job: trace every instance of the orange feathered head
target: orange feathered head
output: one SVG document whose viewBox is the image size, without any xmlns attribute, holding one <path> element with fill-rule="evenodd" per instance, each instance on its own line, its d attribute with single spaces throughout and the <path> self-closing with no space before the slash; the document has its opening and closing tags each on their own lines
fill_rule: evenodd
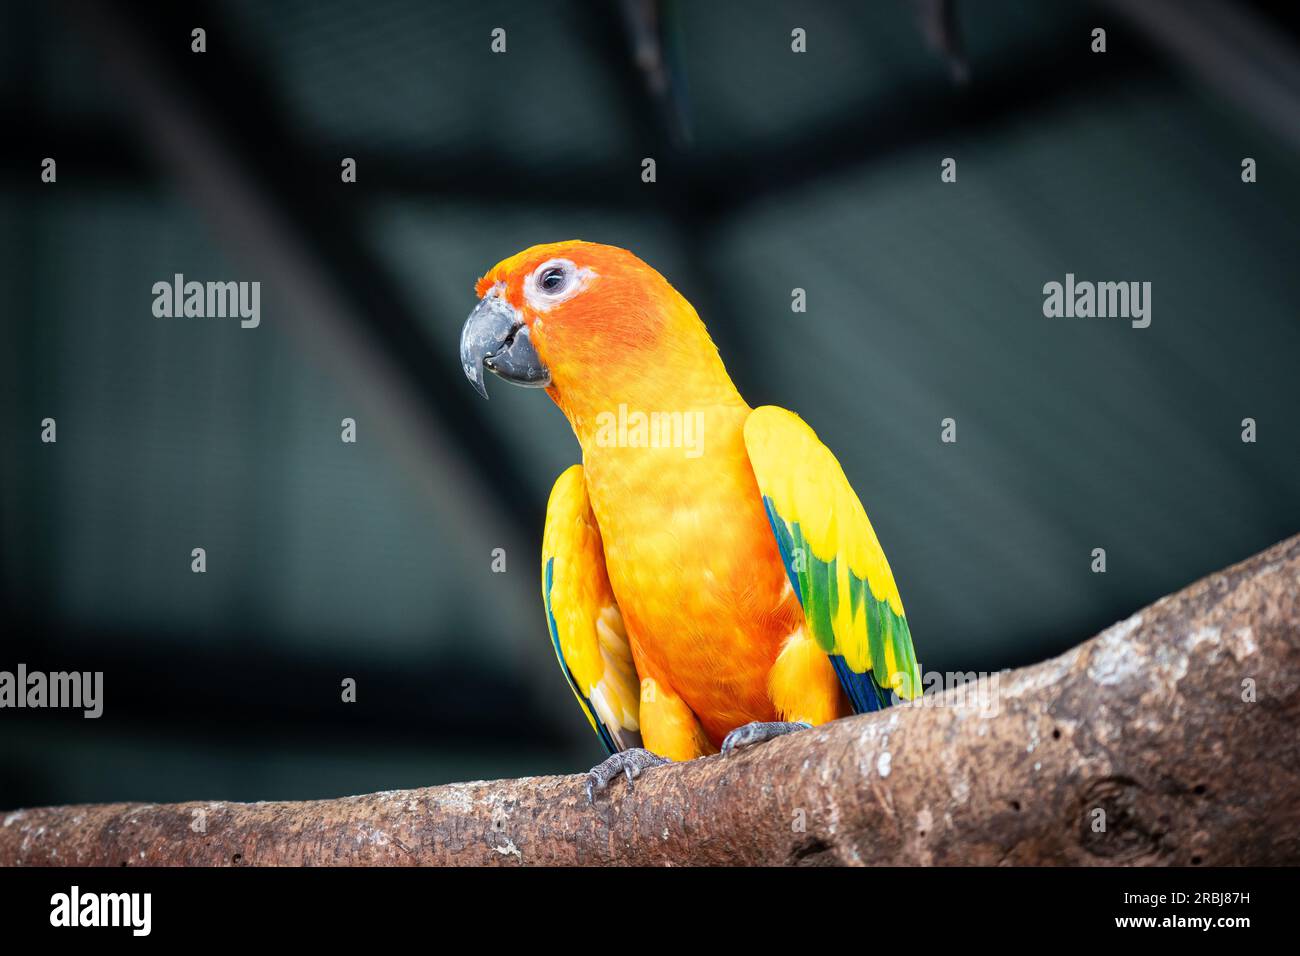
<svg viewBox="0 0 1300 956">
<path fill-rule="evenodd" d="M 486 398 L 483 369 L 519 386 L 545 388 L 569 416 L 625 401 L 652 401 L 689 387 L 704 374 L 726 377 L 717 353 L 694 309 L 661 275 L 626 249 L 573 240 L 534 246 L 500 262 L 476 282 L 480 302 L 464 325 L 461 340 L 461 365 L 472 384 Z"/>
</svg>

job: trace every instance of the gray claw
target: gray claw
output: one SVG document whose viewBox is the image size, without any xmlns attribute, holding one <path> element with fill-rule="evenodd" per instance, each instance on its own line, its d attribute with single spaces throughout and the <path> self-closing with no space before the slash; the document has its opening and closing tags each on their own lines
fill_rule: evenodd
<svg viewBox="0 0 1300 956">
<path fill-rule="evenodd" d="M 614 754 L 593 768 L 587 776 L 585 788 L 589 804 L 594 805 L 596 792 L 605 790 L 611 782 L 621 774 L 626 777 L 628 787 L 632 788 L 634 779 L 644 770 L 671 762 L 643 748 L 632 748 Z"/>
<path fill-rule="evenodd" d="M 794 722 L 779 721 L 775 722 L 752 722 L 735 729 L 725 737 L 720 749 L 722 754 L 728 755 L 737 750 L 784 735 L 806 729 L 810 729 L 811 725 L 805 722 Z"/>
</svg>

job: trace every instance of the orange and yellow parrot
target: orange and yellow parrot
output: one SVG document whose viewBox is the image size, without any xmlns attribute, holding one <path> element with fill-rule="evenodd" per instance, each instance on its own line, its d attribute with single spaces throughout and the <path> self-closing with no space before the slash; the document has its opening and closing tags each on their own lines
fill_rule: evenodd
<svg viewBox="0 0 1300 956">
<path fill-rule="evenodd" d="M 629 782 L 647 766 L 732 750 L 835 718 L 888 705 L 891 692 L 910 699 L 920 691 L 920 675 L 899 591 L 871 523 L 834 456 L 798 416 L 777 406 L 750 407 L 737 391 L 695 309 L 659 273 L 626 250 L 580 240 L 535 246 L 497 264 L 477 282 L 478 304 L 462 328 L 462 369 L 485 398 L 484 369 L 516 385 L 544 389 L 567 417 L 582 448 L 582 462 L 559 475 L 549 499 L 542 544 L 542 594 L 550 635 L 566 679 L 611 756 L 590 772 L 588 797 L 622 773 Z"/>
</svg>

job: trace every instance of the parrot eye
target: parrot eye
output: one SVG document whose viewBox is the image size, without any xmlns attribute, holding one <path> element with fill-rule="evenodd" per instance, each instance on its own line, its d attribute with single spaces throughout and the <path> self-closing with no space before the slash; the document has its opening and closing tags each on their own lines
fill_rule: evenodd
<svg viewBox="0 0 1300 956">
<path fill-rule="evenodd" d="M 534 309 L 544 312 L 582 291 L 595 275 L 590 269 L 580 269 L 569 259 L 553 259 L 543 263 L 534 270 L 524 286 L 525 298 Z"/>
<path fill-rule="evenodd" d="M 555 294 L 561 291 L 567 279 L 567 274 L 563 268 L 558 266 L 553 266 L 544 270 L 539 277 L 538 282 L 539 288 L 546 293 Z"/>
</svg>

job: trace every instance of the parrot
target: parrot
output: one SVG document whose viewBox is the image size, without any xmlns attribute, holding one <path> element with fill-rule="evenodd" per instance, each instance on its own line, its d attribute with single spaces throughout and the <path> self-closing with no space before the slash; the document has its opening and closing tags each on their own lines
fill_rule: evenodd
<svg viewBox="0 0 1300 956">
<path fill-rule="evenodd" d="M 461 328 L 460 357 L 465 377 L 486 398 L 486 372 L 517 386 L 544 390 L 568 420 L 581 448 L 581 461 L 560 474 L 549 495 L 541 542 L 541 596 L 549 635 L 564 677 L 609 756 L 590 771 L 585 782 L 589 802 L 622 775 L 628 784 L 649 768 L 744 748 L 856 713 L 870 712 L 919 695 L 922 681 L 900 592 L 872 524 L 837 459 L 799 415 L 776 406 L 751 407 L 738 392 L 697 310 L 658 272 L 627 249 L 571 239 L 533 246 L 494 265 L 474 285 L 478 302 Z"/>
</svg>

